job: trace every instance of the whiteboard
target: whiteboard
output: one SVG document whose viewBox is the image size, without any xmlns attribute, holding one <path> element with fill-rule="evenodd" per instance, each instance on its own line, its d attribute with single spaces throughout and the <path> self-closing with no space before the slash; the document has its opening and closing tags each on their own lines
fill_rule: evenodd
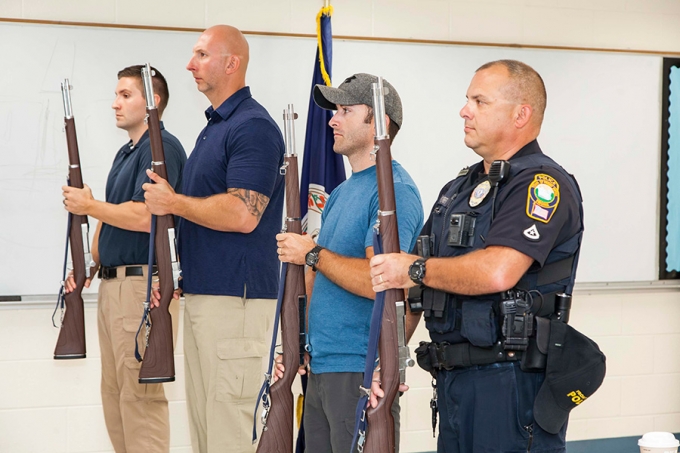
<svg viewBox="0 0 680 453">
<path fill-rule="evenodd" d="M 544 78 L 548 92 L 548 106 L 539 142 L 544 150 L 577 177 L 584 195 L 586 229 L 577 281 L 582 282 L 608 282 L 656 280 L 658 262 L 658 202 L 661 57 L 611 53 L 335 40 L 333 66 L 334 86 L 355 72 L 368 72 L 385 77 L 398 89 L 404 104 L 404 125 L 393 145 L 393 155 L 409 171 L 419 187 L 427 213 L 442 186 L 462 168 L 480 159 L 463 144 L 463 123 L 458 113 L 465 101 L 465 92 L 475 69 L 487 61 L 503 58 L 519 59 L 533 66 Z M 61 276 L 66 223 L 60 188 L 65 182 L 68 164 L 59 81 L 70 77 L 83 177 L 98 199 L 103 199 L 106 177 L 116 151 L 128 140 L 125 132 L 116 128 L 111 107 L 117 72 L 125 66 L 150 62 L 162 72 L 169 82 L 170 102 L 163 118 L 167 129 L 178 137 L 188 153 L 205 122 L 204 111 L 208 104 L 185 67 L 199 33 L 49 25 L 0 23 L 0 216 L 0 295 L 27 295 L 56 294 Z M 288 103 L 294 103 L 300 116 L 296 124 L 299 153 L 302 147 L 316 41 L 310 38 L 247 36 L 252 50 L 247 82 L 253 94 L 282 126 L 281 112 Z"/>
</svg>

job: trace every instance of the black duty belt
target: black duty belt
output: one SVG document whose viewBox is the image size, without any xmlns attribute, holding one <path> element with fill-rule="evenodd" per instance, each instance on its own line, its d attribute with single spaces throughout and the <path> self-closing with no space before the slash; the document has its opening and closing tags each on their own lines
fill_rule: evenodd
<svg viewBox="0 0 680 453">
<path fill-rule="evenodd" d="M 113 267 L 101 266 L 98 274 L 99 278 L 105 280 L 110 279 L 114 279 L 118 277 L 118 272 L 117 274 L 118 267 Z M 144 276 L 143 266 L 125 266 L 125 277 L 136 276 Z M 153 266 L 153 273 L 157 272 L 157 266 Z"/>
<path fill-rule="evenodd" d="M 497 342 L 494 346 L 487 348 L 477 347 L 469 343 L 450 344 L 446 342 L 438 343 L 420 342 L 420 346 L 415 350 L 419 366 L 425 370 L 429 371 L 445 369 L 450 370 L 454 368 L 465 367 L 476 365 L 485 365 L 500 362 L 519 360 L 522 356 L 522 351 L 511 351 L 505 350 L 501 342 Z"/>
</svg>

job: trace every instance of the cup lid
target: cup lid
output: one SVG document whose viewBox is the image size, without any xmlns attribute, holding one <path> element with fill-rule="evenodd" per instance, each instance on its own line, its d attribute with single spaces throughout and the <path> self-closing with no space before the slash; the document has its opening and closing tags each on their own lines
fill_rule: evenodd
<svg viewBox="0 0 680 453">
<path fill-rule="evenodd" d="M 672 433 L 666 432 L 650 432 L 644 434 L 638 442 L 638 446 L 645 447 L 676 447 L 680 446 L 680 441 L 677 440 Z"/>
</svg>

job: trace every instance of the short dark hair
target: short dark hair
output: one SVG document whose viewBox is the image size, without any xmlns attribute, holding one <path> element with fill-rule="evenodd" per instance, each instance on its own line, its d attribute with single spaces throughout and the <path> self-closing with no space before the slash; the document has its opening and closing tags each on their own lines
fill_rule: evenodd
<svg viewBox="0 0 680 453">
<path fill-rule="evenodd" d="M 506 88 L 506 92 L 510 100 L 523 104 L 525 103 L 531 105 L 539 125 L 542 123 L 547 102 L 547 95 L 545 85 L 539 73 L 530 66 L 525 63 L 515 60 L 497 60 L 485 64 L 478 68 L 476 72 L 496 66 L 502 66 L 506 68 L 509 74 L 512 84 Z"/>
<path fill-rule="evenodd" d="M 388 127 L 388 133 L 390 142 L 390 146 L 393 143 L 394 139 L 398 132 L 400 128 L 395 122 L 390 119 Z M 369 125 L 374 118 L 374 112 L 372 106 L 367 106 L 368 109 L 366 117 L 364 118 L 364 122 Z"/>
<path fill-rule="evenodd" d="M 152 82 L 154 93 L 160 96 L 160 101 L 157 106 L 159 116 L 162 116 L 163 112 L 168 104 L 169 96 L 168 86 L 165 77 L 158 70 L 151 66 L 152 72 Z M 136 65 L 132 66 L 129 66 L 118 72 L 118 79 L 125 77 L 134 78 L 138 80 L 143 95 L 145 95 L 142 78 L 141 71 L 144 65 Z"/>
</svg>

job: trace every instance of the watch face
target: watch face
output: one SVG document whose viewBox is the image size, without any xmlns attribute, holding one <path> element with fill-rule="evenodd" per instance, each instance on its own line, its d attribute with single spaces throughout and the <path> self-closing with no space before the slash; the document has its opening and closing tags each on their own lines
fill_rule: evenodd
<svg viewBox="0 0 680 453">
<path fill-rule="evenodd" d="M 420 279 L 422 276 L 422 270 L 420 266 L 418 265 L 414 265 L 411 269 L 411 277 L 416 279 Z"/>
<path fill-rule="evenodd" d="M 316 250 L 316 246 L 312 251 L 308 252 L 305 258 L 305 261 L 308 266 L 314 266 L 318 263 L 319 257 L 319 250 Z"/>
<path fill-rule="evenodd" d="M 314 253 L 315 252 L 309 252 L 306 256 L 305 260 L 307 265 L 309 266 L 313 266 L 316 262 L 316 257 Z"/>
<path fill-rule="evenodd" d="M 409 269 L 409 275 L 412 280 L 417 283 L 422 283 L 422 279 L 424 276 L 424 262 L 417 261 L 411 265 Z"/>
</svg>

